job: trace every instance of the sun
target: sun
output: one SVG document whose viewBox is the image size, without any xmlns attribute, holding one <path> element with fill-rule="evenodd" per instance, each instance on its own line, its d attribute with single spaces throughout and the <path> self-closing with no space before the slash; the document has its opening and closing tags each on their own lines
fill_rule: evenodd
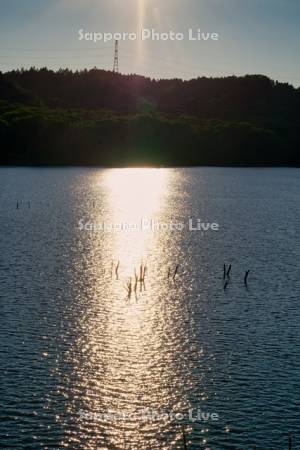
<svg viewBox="0 0 300 450">
<path fill-rule="evenodd" d="M 141 34 L 143 27 L 144 29 L 145 11 L 145 0 L 136 0 L 138 1 L 137 8 L 137 17 L 138 29 L 138 33 L 140 36 L 140 37 L 138 41 L 138 54 L 140 61 L 142 57 L 142 43 Z"/>
<path fill-rule="evenodd" d="M 145 0 L 138 0 L 138 25 L 140 29 L 143 28 L 144 24 L 144 20 L 145 6 Z"/>
</svg>

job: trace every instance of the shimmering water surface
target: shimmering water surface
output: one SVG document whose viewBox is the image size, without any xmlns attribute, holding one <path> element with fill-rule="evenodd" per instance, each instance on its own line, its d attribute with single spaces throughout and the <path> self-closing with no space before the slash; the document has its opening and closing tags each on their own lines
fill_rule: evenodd
<svg viewBox="0 0 300 450">
<path fill-rule="evenodd" d="M 300 169 L 232 169 L 228 168 L 156 169 L 1 168 L 0 173 L 0 215 L 1 237 L 0 270 L 1 409 L 0 440 L 2 449 L 182 449 L 184 431 L 188 448 L 217 450 L 232 449 L 288 450 L 288 434 L 292 436 L 294 448 L 299 448 L 300 360 L 299 235 Z M 157 221 L 161 224 L 183 223 L 183 230 L 89 231 L 91 224 L 140 224 L 141 219 Z M 219 231 L 189 231 L 187 225 L 188 218 L 219 224 Z M 230 281 L 224 290 L 223 262 L 232 265 Z M 144 283 L 135 283 L 135 271 L 138 279 L 146 266 Z M 248 289 L 243 284 L 244 272 L 249 268 Z M 196 418 L 197 408 L 207 415 Z M 193 421 L 187 416 L 192 408 Z M 178 264 L 178 273 L 172 278 Z"/>
</svg>

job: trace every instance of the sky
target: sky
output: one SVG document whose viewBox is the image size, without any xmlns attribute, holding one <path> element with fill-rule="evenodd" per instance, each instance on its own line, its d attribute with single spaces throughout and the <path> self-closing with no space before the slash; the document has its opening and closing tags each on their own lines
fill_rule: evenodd
<svg viewBox="0 0 300 450">
<path fill-rule="evenodd" d="M 79 30 L 89 33 L 136 33 L 137 40 L 119 40 L 119 71 L 123 73 L 136 73 L 156 78 L 179 78 L 188 79 L 200 76 L 220 76 L 254 74 L 264 74 L 276 80 L 287 82 L 300 87 L 300 60 L 299 55 L 300 33 L 300 0 L 25 0 L 0 0 L 0 68 L 2 72 L 16 68 L 39 67 L 81 69 L 95 67 L 111 70 L 113 66 L 114 42 L 79 40 Z M 141 29 L 154 29 L 157 33 L 183 32 L 184 40 L 140 40 Z M 203 33 L 218 33 L 218 40 L 192 41 L 188 38 L 188 29 L 193 29 L 193 37 L 199 28 Z"/>
</svg>

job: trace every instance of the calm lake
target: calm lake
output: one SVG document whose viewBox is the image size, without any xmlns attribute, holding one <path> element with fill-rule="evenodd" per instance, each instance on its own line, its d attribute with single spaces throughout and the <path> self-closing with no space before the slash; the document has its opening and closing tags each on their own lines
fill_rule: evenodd
<svg viewBox="0 0 300 450">
<path fill-rule="evenodd" d="M 0 276 L 1 406 L 0 443 L 4 449 L 137 449 L 185 449 L 202 449 L 209 450 L 288 449 L 288 435 L 292 436 L 294 450 L 300 446 L 299 406 L 300 402 L 300 169 L 193 168 L 169 169 L 28 168 L 0 168 L 0 223 L 1 231 Z M 223 277 L 223 263 L 232 266 L 229 276 Z M 250 270 L 246 287 L 244 280 L 245 270 Z"/>
</svg>

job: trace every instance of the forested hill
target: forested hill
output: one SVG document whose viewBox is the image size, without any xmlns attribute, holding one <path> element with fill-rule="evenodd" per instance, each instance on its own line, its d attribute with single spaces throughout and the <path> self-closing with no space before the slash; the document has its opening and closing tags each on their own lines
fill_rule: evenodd
<svg viewBox="0 0 300 450">
<path fill-rule="evenodd" d="M 47 69 L 30 69 L 0 74 L 0 134 L 2 145 L 0 164 L 88 164 L 111 165 L 143 164 L 186 165 L 300 165 L 299 149 L 300 101 L 300 91 L 288 84 L 275 82 L 262 75 L 250 75 L 242 77 L 210 78 L 201 78 L 185 81 L 179 79 L 165 80 L 156 80 L 134 75 L 127 76 L 97 69 L 74 72 L 67 70 L 52 71 Z"/>
</svg>

